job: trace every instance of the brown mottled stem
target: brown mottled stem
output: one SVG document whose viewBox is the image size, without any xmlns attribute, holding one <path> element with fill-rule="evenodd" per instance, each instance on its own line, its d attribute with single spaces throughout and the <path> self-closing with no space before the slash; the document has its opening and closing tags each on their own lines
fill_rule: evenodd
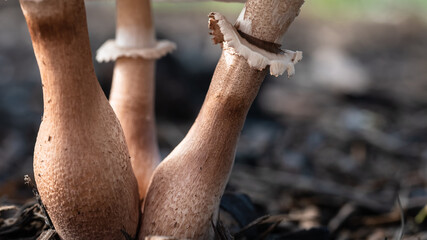
<svg viewBox="0 0 427 240">
<path fill-rule="evenodd" d="M 132 165 L 138 184 L 140 199 L 144 198 L 150 179 L 155 168 L 160 161 L 160 157 L 156 137 L 156 130 L 154 108 L 154 91 L 155 86 L 154 77 L 155 60 L 149 60 L 138 57 L 120 57 L 116 61 L 110 98 L 110 102 L 122 125 L 125 135 L 131 157 Z M 117 0 L 117 16 L 116 39 L 117 45 L 123 48 L 151 48 L 155 46 L 155 37 L 152 20 L 150 4 L 150 0 Z"/>
<path fill-rule="evenodd" d="M 231 54 L 226 48 L 222 54 L 217 66 L 204 103 L 196 120 L 186 137 L 160 165 L 155 172 L 145 200 L 142 223 L 139 240 L 149 235 L 165 235 L 179 238 L 200 239 L 213 239 L 212 221 L 216 223 L 220 199 L 224 191 L 233 164 L 237 142 L 248 111 L 259 90 L 267 71 L 260 71 L 250 68 L 246 60 L 239 56 Z M 244 23 L 251 22 L 251 28 L 239 29 L 246 33 L 267 41 L 272 41 L 281 37 L 284 32 L 276 29 L 287 29 L 289 25 L 297 15 L 304 0 L 248 0 L 245 6 Z M 271 13 L 270 6 L 275 6 L 275 15 L 280 21 L 275 22 L 263 17 Z M 262 26 L 267 29 L 258 28 Z"/>
<path fill-rule="evenodd" d="M 281 43 L 281 39 L 295 18 L 299 13 L 304 0 L 285 0 L 281 1 L 275 0 L 261 0 L 259 1 L 247 1 L 244 8 L 234 26 L 239 30 L 251 36 L 268 42 Z"/>
<path fill-rule="evenodd" d="M 132 171 L 127 148 L 123 132 L 117 119 L 98 83 L 93 67 L 89 42 L 84 0 L 21 0 L 20 3 L 28 25 L 43 84 L 44 114 L 37 138 L 34 155 L 34 172 L 39 193 L 56 230 L 62 239 L 124 239 L 121 229 L 134 236 L 138 228 L 139 206 L 137 183 Z"/>
</svg>

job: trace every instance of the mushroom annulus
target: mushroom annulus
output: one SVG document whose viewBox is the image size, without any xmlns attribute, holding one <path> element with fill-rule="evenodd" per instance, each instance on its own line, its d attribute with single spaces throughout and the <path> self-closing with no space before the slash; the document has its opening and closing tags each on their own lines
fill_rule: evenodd
<svg viewBox="0 0 427 240">
<path fill-rule="evenodd" d="M 294 73 L 294 64 L 301 60 L 303 53 L 279 49 L 282 37 L 299 12 L 304 0 L 248 0 L 237 21 L 233 27 L 223 16 L 217 13 L 210 14 L 209 23 L 214 42 L 222 45 L 223 51 L 215 70 L 210 86 L 202 107 L 193 125 L 183 140 L 155 170 L 144 203 L 139 239 L 143 240 L 147 236 L 155 235 L 189 239 L 214 239 L 214 233 L 212 223 L 217 224 L 219 204 L 233 165 L 237 142 L 248 111 L 269 69 L 272 75 L 279 75 L 287 71 L 289 76 Z"/>
<path fill-rule="evenodd" d="M 137 231 L 140 212 L 137 182 L 133 173 L 123 131 L 96 78 L 91 56 L 84 1 L 80 0 L 20 0 L 22 10 L 26 19 L 42 80 L 44 108 L 44 112 L 36 142 L 34 154 L 34 172 L 37 185 L 42 201 L 59 236 L 65 240 L 88 239 L 124 239 L 123 231 L 134 237 Z"/>
</svg>

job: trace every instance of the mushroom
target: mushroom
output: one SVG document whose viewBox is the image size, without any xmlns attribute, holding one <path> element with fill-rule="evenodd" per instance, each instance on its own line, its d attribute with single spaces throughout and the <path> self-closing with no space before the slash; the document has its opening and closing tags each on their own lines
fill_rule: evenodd
<svg viewBox="0 0 427 240">
<path fill-rule="evenodd" d="M 144 203 L 139 240 L 151 235 L 170 236 L 178 238 L 203 239 L 212 239 L 214 234 L 212 223 L 216 223 L 218 216 L 219 203 L 229 177 L 233 164 L 237 142 L 248 111 L 267 73 L 267 66 L 271 66 L 270 70 L 275 75 L 279 75 L 286 70 L 290 76 L 293 72 L 293 65 L 300 60 L 302 56 L 301 52 L 282 51 L 278 48 L 282 37 L 299 12 L 304 0 L 248 0 L 234 27 L 226 21 L 224 17 L 217 13 L 212 13 L 209 18 L 210 26 L 215 43 L 221 43 L 223 51 L 214 74 L 205 100 L 197 118 L 185 138 L 155 170 Z"/>
<path fill-rule="evenodd" d="M 122 125 L 130 153 L 132 166 L 134 173 L 137 178 L 140 198 L 144 198 L 152 173 L 161 160 L 157 143 L 154 107 L 154 76 L 155 60 L 161 57 L 175 49 L 175 44 L 165 40 L 156 42 L 149 0 L 117 0 L 117 16 L 116 39 L 107 41 L 98 51 L 97 61 L 116 61 L 110 98 L 110 103 Z"/>
<path fill-rule="evenodd" d="M 84 4 L 84 0 L 20 0 L 22 10 L 27 22 L 42 80 L 44 107 L 44 114 L 37 138 L 34 155 L 34 173 L 39 193 L 55 228 L 61 239 L 124 239 L 123 231 L 131 235 L 136 235 L 139 217 L 139 203 L 137 182 L 132 170 L 124 135 L 119 122 L 98 83 L 92 63 Z"/>
<path fill-rule="evenodd" d="M 193 2 L 202 1 L 200 2 L 207 1 L 211 1 L 213 0 L 155 0 L 158 2 L 164 2 L 168 1 L 169 3 L 169 1 L 176 2 L 186 2 L 195 1 Z M 247 0 L 215 0 L 213 1 L 225 2 L 238 2 L 243 3 Z"/>
</svg>

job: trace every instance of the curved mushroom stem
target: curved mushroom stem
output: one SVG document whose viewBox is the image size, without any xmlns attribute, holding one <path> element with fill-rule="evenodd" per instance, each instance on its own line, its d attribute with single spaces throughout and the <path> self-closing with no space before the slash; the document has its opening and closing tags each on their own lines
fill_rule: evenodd
<svg viewBox="0 0 427 240">
<path fill-rule="evenodd" d="M 149 235 L 165 235 L 179 238 L 200 239 L 212 239 L 214 234 L 211 221 L 216 223 L 220 199 L 223 193 L 230 174 L 234 159 L 237 142 L 248 111 L 268 70 L 259 71 L 250 67 L 246 59 L 235 54 L 225 47 L 217 66 L 204 103 L 196 120 L 186 137 L 160 165 L 155 171 L 145 201 L 139 239 Z M 243 11 L 236 24 L 244 33 L 265 41 L 276 42 L 289 26 L 297 15 L 304 0 L 248 0 Z"/>
<path fill-rule="evenodd" d="M 136 236 L 139 214 L 139 203 L 137 183 L 132 171 L 125 139 L 120 124 L 99 85 L 93 67 L 86 20 L 84 0 L 20 0 L 21 6 L 27 22 L 42 79 L 44 104 L 44 114 L 37 138 L 34 155 L 34 171 L 39 193 L 56 230 L 62 239 L 124 239 L 122 231 Z"/>
<path fill-rule="evenodd" d="M 112 87 L 110 95 L 110 103 L 118 117 L 122 125 L 125 135 L 131 157 L 132 166 L 138 182 L 140 199 L 144 198 L 152 173 L 160 161 L 160 156 L 157 143 L 154 107 L 154 90 L 155 86 L 154 79 L 155 60 L 144 59 L 141 57 L 127 57 L 123 56 L 118 58 L 115 65 L 113 79 Z M 154 47 L 156 43 L 151 14 L 150 0 L 117 0 L 117 14 L 116 43 L 119 47 L 141 49 Z"/>
</svg>

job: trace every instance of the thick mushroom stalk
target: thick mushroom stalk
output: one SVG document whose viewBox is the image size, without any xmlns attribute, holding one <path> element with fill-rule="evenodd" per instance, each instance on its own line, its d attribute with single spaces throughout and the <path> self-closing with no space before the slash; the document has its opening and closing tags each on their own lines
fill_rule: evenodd
<svg viewBox="0 0 427 240">
<path fill-rule="evenodd" d="M 139 239 L 152 235 L 172 236 L 178 238 L 201 239 L 212 239 L 214 233 L 211 222 L 216 223 L 220 199 L 223 193 L 230 174 L 234 159 L 237 142 L 248 111 L 259 90 L 268 70 L 264 67 L 272 63 L 264 64 L 264 50 L 268 52 L 279 52 L 273 59 L 281 59 L 285 70 L 292 70 L 294 65 L 301 57 L 301 53 L 295 52 L 284 59 L 279 58 L 284 54 L 277 50 L 277 45 L 281 40 L 282 36 L 298 14 L 304 0 L 248 0 L 237 22 L 233 31 L 240 31 L 239 37 L 245 39 L 246 48 L 239 49 L 231 33 L 226 31 L 228 27 L 224 18 L 218 14 L 211 14 L 210 19 L 210 25 L 213 32 L 215 42 L 222 43 L 223 47 L 223 52 L 217 66 L 209 89 L 203 105 L 195 122 L 184 139 L 158 167 L 154 173 L 145 201 Z M 252 64 L 248 56 L 258 56 Z M 244 49 L 253 52 L 240 52 Z"/>
<path fill-rule="evenodd" d="M 155 86 L 154 77 L 155 60 L 175 49 L 175 45 L 168 41 L 156 41 L 149 0 L 117 0 L 117 16 L 116 39 L 107 41 L 98 51 L 97 61 L 116 61 L 110 98 L 110 103 L 122 124 L 131 157 L 131 161 L 134 173 L 137 178 L 140 198 L 144 198 L 148 187 L 149 181 L 155 168 L 161 162 L 157 143 L 154 107 L 154 90 Z"/>
<path fill-rule="evenodd" d="M 124 239 L 123 230 L 132 236 L 136 235 L 139 215 L 139 203 L 137 183 L 133 174 L 125 139 L 121 126 L 99 85 L 93 67 L 89 42 L 84 1 L 80 0 L 20 0 L 21 6 L 26 19 L 32 40 L 34 50 L 42 78 L 44 105 L 44 114 L 37 138 L 34 155 L 34 168 L 35 178 L 40 195 L 56 230 L 62 239 Z"/>
</svg>

